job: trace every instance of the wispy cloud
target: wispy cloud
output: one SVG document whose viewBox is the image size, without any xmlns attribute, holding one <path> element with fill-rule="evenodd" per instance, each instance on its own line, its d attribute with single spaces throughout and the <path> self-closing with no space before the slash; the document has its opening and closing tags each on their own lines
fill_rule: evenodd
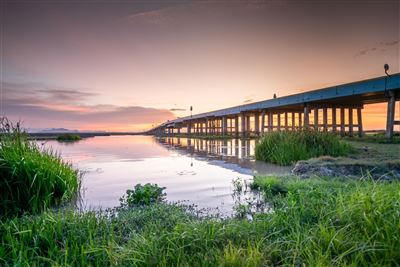
<svg viewBox="0 0 400 267">
<path fill-rule="evenodd" d="M 379 51 L 383 52 L 386 51 L 386 48 L 389 48 L 393 46 L 399 45 L 399 40 L 395 40 L 393 41 L 381 42 L 375 46 L 373 47 L 366 48 L 359 51 L 353 56 L 355 57 L 359 57 L 364 56 L 370 53 Z"/>
<path fill-rule="evenodd" d="M 172 108 L 168 110 L 175 112 L 176 111 L 186 111 L 186 109 L 180 108 Z"/>
<path fill-rule="evenodd" d="M 37 122 L 40 121 L 40 127 L 72 127 L 80 129 L 85 129 L 87 125 L 93 124 L 100 125 L 119 125 L 120 127 L 128 125 L 140 124 L 140 125 L 157 123 L 174 118 L 174 114 L 169 110 L 138 106 L 121 106 L 102 104 L 93 105 L 81 104 L 81 99 L 88 99 L 96 94 L 83 91 L 80 89 L 49 89 L 45 88 L 41 89 L 29 87 L 27 84 L 9 83 L 5 83 L 3 94 L 3 108 L 5 115 L 14 120 L 22 120 L 29 123 L 33 121 Z"/>
</svg>

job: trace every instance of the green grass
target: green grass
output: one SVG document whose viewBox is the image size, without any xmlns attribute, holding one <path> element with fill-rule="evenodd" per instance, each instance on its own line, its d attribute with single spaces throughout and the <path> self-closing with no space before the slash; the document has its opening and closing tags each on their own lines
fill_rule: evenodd
<svg viewBox="0 0 400 267">
<path fill-rule="evenodd" d="M 67 133 L 68 134 L 62 134 L 57 136 L 57 141 L 64 142 L 71 142 L 78 141 L 82 139 L 79 135 L 75 134 L 71 134 Z"/>
<path fill-rule="evenodd" d="M 279 131 L 268 133 L 257 143 L 255 150 L 255 156 L 257 160 L 261 160 L 272 163 L 282 165 L 291 165 L 297 161 L 325 155 L 334 156 L 343 156 L 352 152 L 353 150 L 351 145 L 340 140 L 338 136 L 331 133 L 309 130 L 297 131 Z"/>
<path fill-rule="evenodd" d="M 50 207 L 55 207 L 67 202 L 75 198 L 79 189 L 80 183 L 77 172 L 72 168 L 70 164 L 63 161 L 57 154 L 50 150 L 42 150 L 34 143 L 28 141 L 25 134 L 21 130 L 18 124 L 15 127 L 4 118 L 1 122 L 3 133 L 0 138 L 0 216 L 8 216 L 19 215 L 25 212 L 39 212 Z"/>
<path fill-rule="evenodd" d="M 39 215 L 28 215 L 18 218 L 2 220 L 0 224 L 0 265 L 9 266 L 19 265 L 108 266 L 270 266 L 274 265 L 295 266 L 396 266 L 400 260 L 400 227 L 399 223 L 400 211 L 400 183 L 396 181 L 391 183 L 386 182 L 327 179 L 318 178 L 301 180 L 294 177 L 257 177 L 252 187 L 266 192 L 266 196 L 273 208 L 273 212 L 256 215 L 252 221 L 234 218 L 228 219 L 199 218 L 185 207 L 161 202 L 134 208 L 122 208 L 110 213 L 79 213 L 70 211 L 56 212 L 47 211 Z M 271 192 L 272 187 L 286 188 L 285 194 Z"/>
</svg>

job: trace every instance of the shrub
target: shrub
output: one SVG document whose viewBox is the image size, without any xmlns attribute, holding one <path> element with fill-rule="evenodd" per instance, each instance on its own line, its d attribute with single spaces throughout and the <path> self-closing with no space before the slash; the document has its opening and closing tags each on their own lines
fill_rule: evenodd
<svg viewBox="0 0 400 267">
<path fill-rule="evenodd" d="M 343 156 L 353 151 L 351 145 L 340 140 L 338 136 L 331 133 L 308 130 L 300 130 L 296 131 L 279 131 L 268 133 L 262 138 L 256 146 L 255 153 L 256 159 L 265 161 L 281 165 L 290 165 L 297 161 L 325 155 L 332 156 Z"/>
<path fill-rule="evenodd" d="M 34 143 L 28 141 L 26 135 L 21 129 L 19 124 L 13 125 L 8 120 L 3 118 L 0 122 L 2 134 L 0 140 L 0 216 L 17 215 L 27 212 L 39 212 L 49 207 L 58 206 L 65 202 L 73 199 L 79 190 L 80 183 L 78 177 L 77 171 L 73 170 L 70 164 L 63 161 L 57 154 L 50 150 L 42 150 Z"/>
<path fill-rule="evenodd" d="M 57 136 L 57 141 L 64 142 L 68 142 L 68 141 L 72 142 L 74 141 L 78 141 L 82 139 L 79 135 L 75 134 L 64 134 Z"/>
<path fill-rule="evenodd" d="M 120 199 L 121 205 L 123 207 L 127 206 L 129 207 L 145 205 L 149 205 L 157 203 L 164 201 L 166 195 L 163 191 L 166 187 L 160 187 L 156 184 L 147 183 L 146 185 L 137 184 L 133 190 L 127 190 L 125 195 Z"/>
</svg>

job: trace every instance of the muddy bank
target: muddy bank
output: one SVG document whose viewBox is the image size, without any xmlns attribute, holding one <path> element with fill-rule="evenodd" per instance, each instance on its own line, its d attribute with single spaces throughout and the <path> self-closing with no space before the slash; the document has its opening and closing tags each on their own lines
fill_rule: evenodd
<svg viewBox="0 0 400 267">
<path fill-rule="evenodd" d="M 304 161 L 299 161 L 292 170 L 292 174 L 305 178 L 312 176 L 316 176 L 349 177 L 358 177 L 356 178 L 365 177 L 371 177 L 374 179 L 378 179 L 391 180 L 396 179 L 400 180 L 400 161 L 394 160 L 396 161 L 367 162 L 359 160 L 347 159 L 342 158 L 323 157 L 321 158 Z"/>
</svg>

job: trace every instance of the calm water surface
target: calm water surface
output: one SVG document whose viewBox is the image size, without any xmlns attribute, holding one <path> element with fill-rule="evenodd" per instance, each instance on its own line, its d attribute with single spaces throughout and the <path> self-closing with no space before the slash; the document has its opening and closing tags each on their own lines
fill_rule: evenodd
<svg viewBox="0 0 400 267">
<path fill-rule="evenodd" d="M 236 200 L 232 195 L 234 189 L 232 180 L 237 179 L 244 181 L 252 180 L 254 174 L 276 174 L 288 172 L 288 168 L 268 164 L 253 160 L 255 141 L 251 140 L 244 141 L 235 139 L 229 140 L 206 140 L 179 138 L 157 138 L 150 136 L 102 136 L 85 139 L 74 143 L 60 143 L 56 141 L 39 142 L 46 147 L 51 147 L 61 154 L 63 158 L 71 162 L 75 167 L 84 172 L 82 183 L 83 187 L 82 204 L 85 209 L 111 208 L 119 205 L 119 199 L 127 189 L 133 188 L 137 183 L 156 183 L 160 186 L 166 187 L 167 199 L 171 201 L 180 201 L 184 200 L 201 208 L 217 208 L 224 213 L 230 213 Z"/>
</svg>

